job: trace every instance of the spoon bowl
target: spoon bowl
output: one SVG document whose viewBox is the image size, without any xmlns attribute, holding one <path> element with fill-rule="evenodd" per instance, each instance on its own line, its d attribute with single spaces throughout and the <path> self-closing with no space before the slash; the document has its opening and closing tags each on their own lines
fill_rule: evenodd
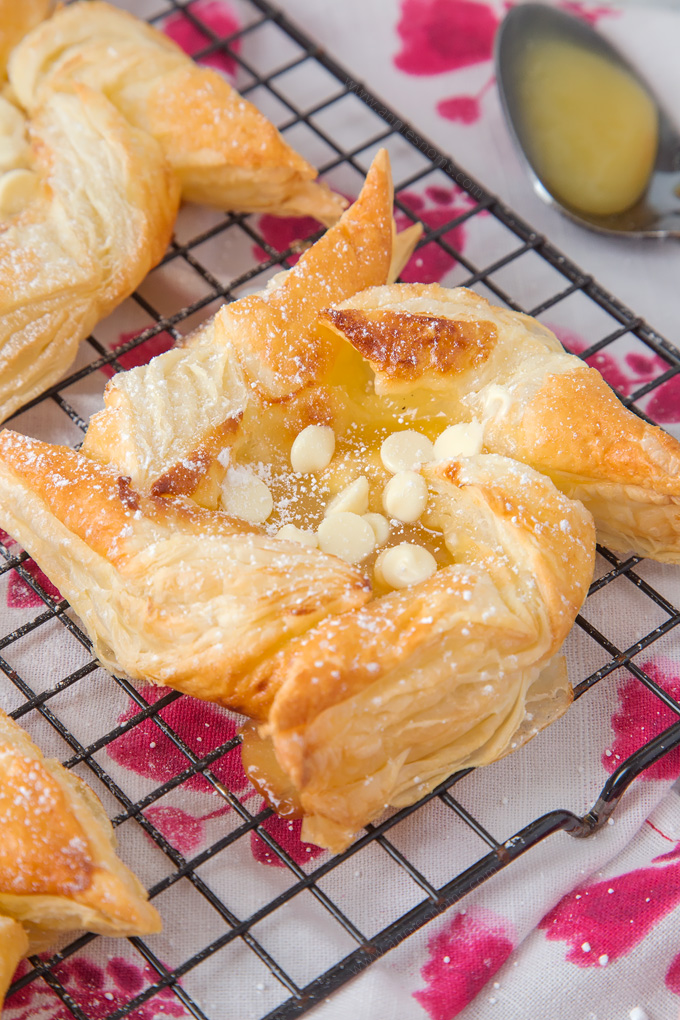
<svg viewBox="0 0 680 1020">
<path fill-rule="evenodd" d="M 515 141 L 527 163 L 534 186 L 541 198 L 580 224 L 602 233 L 638 237 L 680 237 L 680 134 L 644 80 L 628 61 L 585 21 L 540 3 L 526 3 L 513 7 L 506 16 L 497 35 L 495 61 L 502 106 Z M 613 112 L 611 128 L 616 134 L 619 122 L 626 124 L 632 108 L 639 109 L 638 130 L 624 141 L 629 153 L 643 152 L 637 172 L 641 175 L 637 189 L 632 181 L 633 200 L 620 209 L 602 214 L 587 208 L 588 202 L 565 198 L 549 172 L 550 154 L 554 165 L 562 155 L 579 167 L 586 185 L 590 184 L 589 165 L 608 160 L 606 151 L 586 153 L 583 138 L 597 138 L 603 109 Z M 595 88 L 586 103 L 573 95 L 582 84 L 583 78 L 578 78 L 577 62 L 599 74 L 593 81 L 602 80 L 603 94 L 595 96 Z M 531 70 L 541 58 L 550 79 L 538 98 L 528 85 Z M 583 123 L 560 126 L 565 109 L 577 112 Z M 531 106 L 540 103 L 538 121 Z M 543 126 L 543 138 L 535 130 L 539 121 Z M 647 164 L 644 160 L 644 144 L 649 147 Z M 560 66 L 570 68 L 560 79 Z M 579 164 L 579 152 L 584 151 L 587 157 Z M 551 58 L 566 55 L 566 63 Z M 604 85 L 610 86 L 614 84 L 604 96 Z M 625 125 L 620 131 L 635 130 Z M 624 159 L 625 174 L 629 163 Z"/>
</svg>

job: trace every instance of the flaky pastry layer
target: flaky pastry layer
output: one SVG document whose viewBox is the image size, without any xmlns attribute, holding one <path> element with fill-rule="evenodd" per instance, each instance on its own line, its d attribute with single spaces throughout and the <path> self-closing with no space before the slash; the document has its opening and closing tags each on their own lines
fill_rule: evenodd
<svg viewBox="0 0 680 1020">
<path fill-rule="evenodd" d="M 195 64 L 172 40 L 140 19 L 99 0 L 65 6 L 31 32 L 13 52 L 9 64 L 10 83 L 21 105 L 32 114 L 53 93 L 80 81 L 106 95 L 131 124 L 151 135 L 160 145 L 168 163 L 180 180 L 184 199 L 215 205 L 226 210 L 273 213 L 278 215 L 311 216 L 329 225 L 337 219 L 346 203 L 323 184 L 315 182 L 316 170 L 287 144 L 276 129 L 258 109 L 242 97 L 215 70 Z"/>
<path fill-rule="evenodd" d="M 161 931 L 160 918 L 137 879 L 116 856 L 114 833 L 98 799 L 87 785 L 52 759 L 45 759 L 39 749 L 11 718 L 0 710 L 0 919 L 9 918 L 21 925 L 40 944 L 47 933 L 82 929 L 112 935 L 140 935 Z M 21 956 L 28 946 L 21 938 Z"/>
<path fill-rule="evenodd" d="M 336 335 L 342 335 L 369 361 L 375 373 L 376 393 L 404 397 L 425 414 L 439 409 L 449 420 L 468 422 L 475 418 L 484 425 L 484 450 L 520 460 L 548 476 L 562 492 L 583 502 L 594 515 L 600 540 L 615 550 L 630 551 L 665 562 L 680 563 L 680 443 L 661 429 L 650 425 L 624 407 L 597 371 L 565 351 L 553 333 L 533 318 L 491 305 L 485 299 L 464 288 L 448 290 L 436 284 L 401 284 L 368 290 L 326 312 L 321 318 Z"/>
</svg>

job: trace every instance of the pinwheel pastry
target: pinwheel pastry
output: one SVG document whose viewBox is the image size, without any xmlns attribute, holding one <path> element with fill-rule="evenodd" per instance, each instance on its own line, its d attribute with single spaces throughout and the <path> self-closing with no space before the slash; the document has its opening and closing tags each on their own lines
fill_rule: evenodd
<svg viewBox="0 0 680 1020">
<path fill-rule="evenodd" d="M 85 621 L 100 660 L 110 668 L 220 702 L 257 720 L 246 739 L 245 760 L 279 806 L 305 814 L 305 837 L 337 850 L 387 805 L 412 802 L 459 766 L 497 759 L 563 713 L 571 697 L 560 648 L 587 590 L 593 569 L 594 529 L 590 514 L 542 475 L 510 458 L 470 451 L 443 410 L 376 392 L 374 370 L 354 345 L 317 321 L 322 308 L 394 277 L 415 238 L 394 238 L 389 167 L 383 153 L 372 166 L 360 198 L 294 268 L 273 278 L 266 290 L 224 308 L 184 346 L 112 380 L 80 453 L 6 432 L 0 437 L 1 523 L 27 548 Z M 406 349 L 396 332 L 387 347 L 420 385 L 445 357 L 452 372 L 457 350 L 490 334 L 491 324 L 484 318 Z"/>
<path fill-rule="evenodd" d="M 160 918 L 137 879 L 116 856 L 113 830 L 98 798 L 84 782 L 53 760 L 45 759 L 37 746 L 13 720 L 0 710 L 0 933 L 0 1003 L 19 960 L 33 947 L 43 948 L 56 933 L 82 929 L 109 935 L 136 935 L 156 933 L 162 928 Z"/>
<path fill-rule="evenodd" d="M 129 295 L 164 254 L 171 237 L 180 197 L 215 204 L 223 209 L 313 216 L 327 224 L 338 218 L 346 202 L 314 179 L 316 171 L 288 146 L 268 120 L 212 70 L 199 67 L 169 39 L 129 14 L 99 2 L 64 7 L 29 33 L 10 55 L 10 84 L 0 102 L 0 421 L 55 383 L 73 360 L 78 345 L 98 321 Z M 48 6 L 36 2 L 19 4 L 9 20 L 17 31 L 28 28 Z"/>
</svg>

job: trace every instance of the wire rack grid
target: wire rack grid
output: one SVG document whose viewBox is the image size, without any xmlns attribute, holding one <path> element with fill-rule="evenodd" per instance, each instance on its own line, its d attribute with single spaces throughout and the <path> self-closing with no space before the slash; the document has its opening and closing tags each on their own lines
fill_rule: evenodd
<svg viewBox="0 0 680 1020">
<path fill-rule="evenodd" d="M 95 740 L 83 744 L 59 699 L 80 683 L 93 683 L 99 669 L 80 624 L 28 557 L 7 539 L 0 576 L 20 583 L 40 601 L 40 610 L 0 640 L 0 690 L 14 701 L 13 717 L 26 723 L 35 718 L 70 751 L 64 766 L 79 770 L 104 798 L 117 829 L 131 822 L 151 840 L 163 875 L 149 889 L 154 899 L 184 880 L 221 920 L 221 933 L 192 956 L 168 966 L 145 939 L 129 939 L 132 954 L 144 964 L 147 982 L 100 1016 L 110 1020 L 165 1015 L 171 1002 L 199 1020 L 221 1020 L 228 1012 L 206 1010 L 183 981 L 196 967 L 238 942 L 274 977 L 278 1001 L 257 1015 L 278 1020 L 301 1015 L 542 839 L 560 830 L 582 838 L 602 827 L 632 779 L 680 744 L 680 703 L 636 657 L 680 624 L 680 612 L 637 556 L 622 560 L 600 547 L 600 569 L 588 598 L 621 583 L 654 608 L 656 623 L 630 643 L 620 629 L 614 636 L 584 609 L 576 625 L 599 650 L 599 665 L 574 686 L 577 699 L 619 670 L 651 692 L 667 725 L 618 766 L 586 815 L 554 807 L 506 839 L 496 838 L 453 791 L 464 788 L 467 770 L 450 778 L 420 802 L 370 827 L 343 855 L 298 863 L 277 838 L 270 808 L 251 812 L 239 784 L 230 784 L 227 764 L 239 751 L 234 727 L 205 754 L 180 730 L 172 708 L 187 700 L 175 692 L 151 694 L 120 677 L 105 680 L 129 708 Z M 170 16 L 184 18 L 195 34 L 198 61 L 223 61 L 236 76 L 240 89 L 272 117 L 289 140 L 317 163 L 334 187 L 354 194 L 377 147 L 389 148 L 396 179 L 396 209 L 402 225 L 420 219 L 425 230 L 413 271 L 435 272 L 444 260 L 444 283 L 472 285 L 491 299 L 565 329 L 579 327 L 595 339 L 581 355 L 594 363 L 625 341 L 654 359 L 655 373 L 620 399 L 644 418 L 655 394 L 680 371 L 680 353 L 567 259 L 349 75 L 265 0 L 235 2 L 238 20 L 232 31 L 218 33 L 202 19 L 199 0 L 166 0 L 163 10 L 144 0 L 149 22 L 159 24 Z M 13 416 L 12 427 L 31 432 L 37 408 L 55 431 L 77 445 L 90 411 L 96 408 L 106 376 L 140 362 L 188 332 L 218 304 L 262 286 L 270 274 L 290 265 L 301 247 L 299 237 L 275 244 L 268 235 L 266 218 L 205 212 L 201 229 L 188 231 L 180 215 L 176 236 L 161 266 L 127 303 L 132 322 L 143 325 L 113 344 L 103 325 L 83 346 L 77 365 L 67 378 Z M 338 953 L 306 983 L 298 982 L 264 945 L 253 929 L 285 904 L 295 905 L 308 892 L 355 947 Z M 370 848 L 402 872 L 415 891 L 412 907 L 369 936 L 365 934 L 324 887 L 324 879 Z M 458 872 L 453 861 L 445 881 L 432 882 L 398 845 L 397 826 L 413 824 L 435 802 L 479 841 L 475 859 Z M 193 857 L 183 857 L 146 812 L 170 793 L 200 781 L 231 814 L 231 825 Z M 207 862 L 225 862 L 232 847 L 249 838 L 284 871 L 288 879 L 277 895 L 239 917 L 200 872 Z M 105 754 L 118 739 L 134 731 L 153 735 L 172 753 L 173 768 L 152 778 L 145 796 L 133 800 Z M 34 957 L 10 991 L 9 1007 L 43 982 L 77 1020 L 91 1019 L 69 982 L 67 965 L 97 936 L 86 934 L 54 951 Z M 12 649 L 29 640 L 29 662 L 40 640 L 48 647 L 53 634 L 70 643 L 77 665 L 55 682 L 46 659 L 44 685 L 37 684 Z M 162 307 L 154 302 L 154 280 L 178 263 L 194 282 L 193 300 Z M 307 238 L 318 236 L 317 224 L 296 225 Z M 301 95 L 300 71 L 308 81 Z"/>
</svg>

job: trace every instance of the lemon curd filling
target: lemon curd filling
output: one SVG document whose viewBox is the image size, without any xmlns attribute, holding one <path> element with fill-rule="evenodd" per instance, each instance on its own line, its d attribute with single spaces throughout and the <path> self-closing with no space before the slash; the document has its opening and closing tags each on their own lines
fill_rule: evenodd
<svg viewBox="0 0 680 1020">
<path fill-rule="evenodd" d="M 482 451 L 483 427 L 476 421 L 452 426 L 438 401 L 419 400 L 418 394 L 395 396 L 376 395 L 370 369 L 354 351 L 347 366 L 341 357 L 331 378 L 312 394 L 302 392 L 289 402 L 256 409 L 257 420 L 246 424 L 238 441 L 222 455 L 226 470 L 221 490 L 220 507 L 231 515 L 264 528 L 268 534 L 316 548 L 356 566 L 372 580 L 375 596 L 422 582 L 455 559 L 431 510 L 428 487 L 420 469 L 427 463 L 473 455 Z"/>
<path fill-rule="evenodd" d="M 658 118 L 655 104 L 643 87 L 625 70 L 603 56 L 559 40 L 540 40 L 527 49 L 522 68 L 520 98 L 529 156 L 543 183 L 563 203 L 583 212 L 604 216 L 622 212 L 634 205 L 644 192 L 654 165 L 658 143 Z"/>
</svg>

